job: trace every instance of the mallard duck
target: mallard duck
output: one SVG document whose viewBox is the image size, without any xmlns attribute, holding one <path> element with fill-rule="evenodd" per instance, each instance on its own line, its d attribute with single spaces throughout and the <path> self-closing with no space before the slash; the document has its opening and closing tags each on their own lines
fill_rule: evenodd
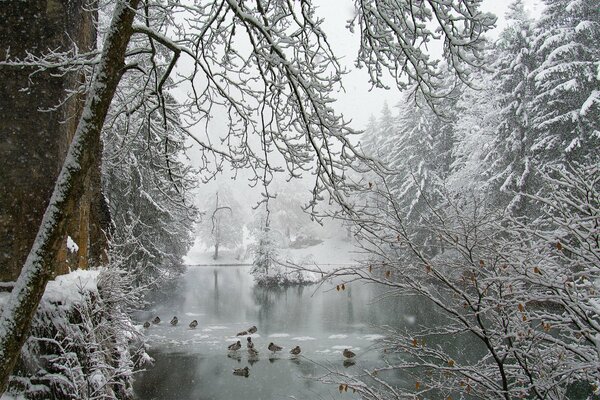
<svg viewBox="0 0 600 400">
<path fill-rule="evenodd" d="M 197 320 L 192 320 L 194 321 L 190 322 L 189 327 L 193 329 L 195 329 L 198 325 L 198 324 Z"/>
<path fill-rule="evenodd" d="M 301 353 L 301 349 L 300 346 L 298 346 L 294 347 L 291 351 L 290 349 L 290 354 L 294 355 L 295 356 L 299 355 Z"/>
<path fill-rule="evenodd" d="M 275 353 L 282 350 L 282 347 L 274 344 L 272 341 L 268 346 L 268 350 L 273 351 L 271 352 Z"/>
<path fill-rule="evenodd" d="M 355 357 L 355 353 L 351 351 L 348 349 L 344 349 L 343 352 L 343 356 L 347 358 L 351 358 Z"/>
<path fill-rule="evenodd" d="M 238 336 L 247 336 L 248 334 L 248 332 L 246 331 L 241 331 L 243 332 L 239 332 L 235 335 Z"/>
<path fill-rule="evenodd" d="M 175 316 L 171 319 L 170 324 L 173 326 L 177 325 L 178 321 L 178 320 L 177 316 Z"/>
<path fill-rule="evenodd" d="M 247 337 L 247 348 L 249 349 L 253 349 L 254 347 L 254 343 L 252 341 L 251 337 Z"/>
<path fill-rule="evenodd" d="M 162 321 L 161 320 L 159 316 L 156 316 L 152 321 L 152 323 L 157 324 L 158 324 Z"/>
<path fill-rule="evenodd" d="M 248 351 L 249 357 L 257 357 L 258 355 L 258 351 L 252 347 L 247 349 L 249 350 Z"/>
<path fill-rule="evenodd" d="M 246 331 L 250 334 L 253 334 L 257 332 L 257 327 L 255 326 L 253 326 L 251 327 Z"/>
<path fill-rule="evenodd" d="M 234 368 L 233 370 L 233 374 L 235 375 L 247 377 L 249 376 L 249 368 L 247 367 L 243 367 L 245 368 Z"/>
<path fill-rule="evenodd" d="M 151 324 L 149 323 L 151 322 L 147 321 L 145 323 L 144 321 L 143 327 L 147 329 L 148 328 L 149 328 Z"/>
<path fill-rule="evenodd" d="M 236 351 L 240 349 L 241 347 L 241 342 L 238 340 L 237 342 L 232 344 L 228 346 L 228 349 L 231 351 Z"/>
</svg>

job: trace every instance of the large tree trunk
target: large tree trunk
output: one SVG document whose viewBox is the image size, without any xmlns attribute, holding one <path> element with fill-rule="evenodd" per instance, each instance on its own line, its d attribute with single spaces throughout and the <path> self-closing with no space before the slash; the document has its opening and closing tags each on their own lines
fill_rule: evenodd
<svg viewBox="0 0 600 400">
<path fill-rule="evenodd" d="M 109 107 L 119 81 L 124 63 L 125 52 L 132 33 L 132 23 L 139 0 L 129 0 L 117 3 L 109 31 L 106 37 L 100 61 L 87 96 L 83 113 L 54 189 L 49 205 L 45 212 L 35 240 L 8 301 L 2 312 L 0 322 L 0 395 L 6 390 L 9 376 L 19 356 L 21 348 L 27 338 L 30 325 L 44 291 L 46 284 L 53 272 L 54 261 L 62 245 L 68 226 L 68 218 L 83 194 L 90 169 L 96 165 L 101 144 L 100 133 Z"/>
<path fill-rule="evenodd" d="M 85 75 L 81 72 L 60 73 L 57 69 L 40 70 L 37 66 L 2 65 L 0 71 L 0 109 L 3 115 L 0 119 L 0 157 L 6 166 L 0 170 L 0 187 L 6 188 L 0 195 L 0 282 L 9 282 L 17 279 L 32 245 L 46 209 L 83 109 L 85 97 L 82 93 L 66 96 L 84 83 Z M 66 52 L 76 50 L 83 53 L 96 49 L 96 25 L 97 13 L 89 10 L 95 7 L 89 0 L 32 0 L 4 2 L 0 8 L 0 59 L 25 59 L 29 53 L 41 58 L 50 51 Z M 55 273 L 65 273 L 71 268 L 86 267 L 89 259 L 97 255 L 91 253 L 90 241 L 99 222 L 96 203 L 103 200 L 98 187 L 92 183 L 100 178 L 99 164 L 90 170 L 86 192 L 75 206 L 67 233 L 79 245 L 79 252 L 71 254 L 64 245 L 56 260 Z M 100 242 L 93 245 L 107 245 Z"/>
</svg>

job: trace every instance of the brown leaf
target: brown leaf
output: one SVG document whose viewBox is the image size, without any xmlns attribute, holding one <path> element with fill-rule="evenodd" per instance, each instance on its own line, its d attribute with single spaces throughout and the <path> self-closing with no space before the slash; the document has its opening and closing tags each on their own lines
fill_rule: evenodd
<svg viewBox="0 0 600 400">
<path fill-rule="evenodd" d="M 479 260 L 479 264 L 481 268 L 482 267 L 485 265 L 484 260 Z"/>
<path fill-rule="evenodd" d="M 391 271 L 389 270 L 385 272 L 385 274 L 386 278 L 387 278 L 389 279 L 391 275 Z"/>
<path fill-rule="evenodd" d="M 336 290 L 339 291 L 340 291 L 340 286 L 338 285 L 336 285 Z"/>
<path fill-rule="evenodd" d="M 450 367 L 454 367 L 455 363 L 454 360 L 450 359 L 448 362 L 448 364 Z"/>
<path fill-rule="evenodd" d="M 524 311 L 524 307 L 523 304 L 519 303 L 518 308 L 520 312 L 523 312 Z"/>
<path fill-rule="evenodd" d="M 523 314 L 522 319 L 524 322 L 528 320 L 527 319 L 526 315 L 524 315 Z"/>
<path fill-rule="evenodd" d="M 557 250 L 562 251 L 563 247 L 561 243 L 559 242 L 557 242 L 556 245 Z"/>
<path fill-rule="evenodd" d="M 415 389 L 418 390 L 420 389 L 420 383 L 421 382 L 417 381 L 415 383 Z"/>
<path fill-rule="evenodd" d="M 535 267 L 534 268 L 534 273 L 540 274 L 541 276 L 541 271 L 537 266 Z"/>
<path fill-rule="evenodd" d="M 427 274 L 429 274 L 431 271 L 431 266 L 427 264 L 426 263 L 425 269 Z"/>
<path fill-rule="evenodd" d="M 372 272 L 372 265 L 369 265 L 368 267 L 368 271 L 371 272 Z"/>
<path fill-rule="evenodd" d="M 341 290 L 345 290 L 346 286 L 345 288 L 345 284 L 342 284 L 341 286 Z"/>
<path fill-rule="evenodd" d="M 549 332 L 551 328 L 551 324 L 549 323 L 544 323 L 543 326 L 544 331 Z"/>
<path fill-rule="evenodd" d="M 368 185 L 370 189 L 371 189 L 373 185 L 372 182 L 368 182 Z"/>
<path fill-rule="evenodd" d="M 344 386 L 343 384 L 340 384 L 338 388 L 340 393 L 343 392 Z"/>
<path fill-rule="evenodd" d="M 414 346 L 415 348 L 418 344 L 418 341 L 415 337 L 412 341 L 413 348 Z"/>
</svg>

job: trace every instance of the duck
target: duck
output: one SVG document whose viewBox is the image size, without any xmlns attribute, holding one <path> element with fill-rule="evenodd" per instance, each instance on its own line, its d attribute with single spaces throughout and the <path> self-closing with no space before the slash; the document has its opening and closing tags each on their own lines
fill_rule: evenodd
<svg viewBox="0 0 600 400">
<path fill-rule="evenodd" d="M 239 332 L 235 335 L 238 336 L 247 336 L 248 334 L 248 332 L 246 331 L 243 331 Z"/>
<path fill-rule="evenodd" d="M 249 375 L 249 369 L 247 366 L 243 368 L 235 368 L 233 369 L 233 373 L 234 375 L 248 377 Z"/>
<path fill-rule="evenodd" d="M 253 334 L 257 332 L 257 327 L 255 326 L 253 326 L 251 327 L 246 331 L 250 334 Z"/>
<path fill-rule="evenodd" d="M 355 357 L 355 353 L 351 351 L 348 349 L 344 349 L 343 352 L 343 356 L 347 358 L 351 358 Z"/>
<path fill-rule="evenodd" d="M 301 349 L 300 346 L 298 346 L 294 347 L 291 351 L 290 349 L 290 354 L 294 355 L 295 356 L 299 355 L 301 353 Z"/>
<path fill-rule="evenodd" d="M 149 323 L 151 322 L 147 321 L 145 323 L 144 321 L 143 327 L 147 329 L 148 328 L 149 328 L 151 324 Z"/>
<path fill-rule="evenodd" d="M 178 320 L 177 316 L 175 316 L 171 319 L 170 324 L 173 326 L 177 325 L 178 321 Z"/>
<path fill-rule="evenodd" d="M 249 357 L 257 357 L 258 355 L 258 351 L 252 347 L 250 348 L 248 348 L 248 353 Z"/>
<path fill-rule="evenodd" d="M 268 346 L 268 350 L 273 351 L 271 352 L 275 353 L 282 350 L 282 347 L 274 344 L 272 341 Z"/>
<path fill-rule="evenodd" d="M 152 323 L 157 324 L 158 324 L 162 321 L 161 320 L 159 316 L 156 316 L 152 321 Z"/>
<path fill-rule="evenodd" d="M 241 342 L 238 340 L 237 342 L 232 344 L 228 346 L 228 349 L 231 351 L 236 351 L 240 349 L 241 347 Z"/>
<path fill-rule="evenodd" d="M 198 324 L 197 320 L 192 320 L 194 321 L 190 322 L 189 326 L 191 329 L 195 329 L 198 325 Z"/>
<path fill-rule="evenodd" d="M 252 341 L 251 337 L 247 337 L 247 348 L 250 349 L 254 349 L 254 343 Z"/>
</svg>

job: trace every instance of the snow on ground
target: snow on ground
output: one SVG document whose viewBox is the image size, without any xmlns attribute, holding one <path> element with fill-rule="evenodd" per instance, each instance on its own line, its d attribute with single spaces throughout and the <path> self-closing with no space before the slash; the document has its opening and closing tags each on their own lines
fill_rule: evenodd
<svg viewBox="0 0 600 400">
<path fill-rule="evenodd" d="M 58 276 L 53 280 L 48 282 L 43 296 L 43 300 L 53 304 L 70 304 L 79 302 L 84 300 L 83 293 L 91 291 L 97 291 L 97 283 L 100 270 L 76 270 L 68 274 Z"/>
<path fill-rule="evenodd" d="M 63 305 L 67 305 L 80 302 L 84 300 L 83 294 L 92 291 L 97 291 L 97 281 L 100 270 L 76 270 L 65 275 L 61 275 L 48 282 L 42 299 L 42 303 L 47 303 Z M 11 292 L 0 292 L 0 308 L 7 302 Z"/>
<path fill-rule="evenodd" d="M 285 248 L 278 249 L 280 254 L 280 261 L 298 264 L 310 265 L 317 264 L 323 266 L 342 266 L 346 264 L 352 264 L 361 258 L 361 255 L 354 246 L 353 241 L 334 238 L 329 238 L 314 246 L 299 249 Z M 226 249 L 220 250 L 218 260 L 213 260 L 213 249 L 207 248 L 198 239 L 184 258 L 185 265 L 217 265 L 250 264 L 252 261 L 252 256 L 249 252 L 242 250 L 233 251 Z"/>
</svg>

